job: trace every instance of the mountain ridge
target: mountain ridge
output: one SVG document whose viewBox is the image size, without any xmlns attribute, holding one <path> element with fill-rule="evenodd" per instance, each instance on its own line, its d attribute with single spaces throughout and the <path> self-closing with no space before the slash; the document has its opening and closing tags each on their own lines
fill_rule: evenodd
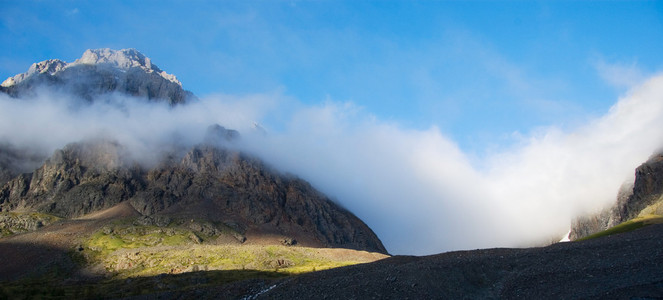
<svg viewBox="0 0 663 300">
<path fill-rule="evenodd" d="M 627 182 L 621 186 L 614 203 L 610 206 L 596 213 L 583 216 L 577 218 L 573 221 L 572 228 L 569 238 L 572 240 L 577 240 L 608 229 L 622 223 L 633 219 L 639 216 L 644 216 L 650 214 L 663 215 L 663 206 L 658 205 L 663 199 L 663 153 L 658 153 L 651 156 L 647 161 L 643 163 L 635 169 L 635 177 L 633 182 Z"/>
<path fill-rule="evenodd" d="M 162 70 L 152 63 L 151 59 L 133 48 L 117 50 L 104 48 L 86 50 L 81 57 L 70 64 L 58 59 L 52 59 L 32 64 L 27 72 L 10 77 L 2 82 L 0 91 L 8 94 L 13 97 L 19 97 L 34 96 L 36 87 L 46 87 L 58 90 L 62 90 L 66 93 L 91 101 L 102 94 L 117 92 L 137 97 L 143 97 L 153 101 L 165 101 L 172 105 L 181 104 L 196 98 L 193 93 L 184 90 L 180 81 L 173 75 Z"/>
<path fill-rule="evenodd" d="M 133 154 L 116 139 L 102 136 L 73 142 L 54 152 L 33 170 L 20 169 L 14 161 L 21 158 L 11 144 L 0 148 L 0 167 L 0 212 L 16 212 L 33 211 L 70 219 L 109 208 L 127 201 L 141 215 L 150 217 L 197 218 L 237 227 L 249 239 L 265 235 L 316 247 L 338 247 L 386 253 L 386 249 L 372 230 L 355 216 L 312 187 L 309 183 L 295 176 L 283 174 L 262 162 L 259 158 L 235 149 L 234 142 L 241 137 L 238 132 L 213 123 L 198 144 L 188 145 L 179 144 L 175 137 L 163 143 L 149 155 L 156 157 L 155 161 L 147 164 L 135 160 Z M 81 58 L 72 63 L 66 63 L 59 60 L 49 60 L 31 65 L 29 72 L 13 76 L 2 84 L 11 96 L 20 98 L 29 97 L 42 86 L 85 98 L 92 102 L 109 93 L 118 93 L 153 101 L 164 101 L 172 105 L 186 105 L 194 96 L 189 97 L 175 77 L 158 68 L 149 58 L 134 49 L 96 49 L 85 51 Z"/>
</svg>

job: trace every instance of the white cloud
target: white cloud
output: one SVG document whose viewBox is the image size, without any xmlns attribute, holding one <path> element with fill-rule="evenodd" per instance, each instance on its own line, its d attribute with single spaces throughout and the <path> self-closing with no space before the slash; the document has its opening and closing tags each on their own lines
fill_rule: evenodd
<svg viewBox="0 0 663 300">
<path fill-rule="evenodd" d="M 343 104 L 328 103 L 320 107 L 310 108 L 293 113 L 293 122 L 288 130 L 253 141 L 252 150 L 280 168 L 295 173 L 308 180 L 365 220 L 384 241 L 389 251 L 400 254 L 426 254 L 455 249 L 503 246 L 522 246 L 551 240 L 554 234 L 561 236 L 567 232 L 571 218 L 581 213 L 593 211 L 614 201 L 619 186 L 632 176 L 634 169 L 663 144 L 663 76 L 652 79 L 619 101 L 606 115 L 567 132 L 554 128 L 541 129 L 517 146 L 505 152 L 492 154 L 479 160 L 478 167 L 450 140 L 434 127 L 424 131 L 405 130 L 397 125 L 381 122 L 366 114 L 351 113 Z"/>
<path fill-rule="evenodd" d="M 287 101 L 280 94 L 236 96 L 214 95 L 189 105 L 172 108 L 164 103 L 156 103 L 116 94 L 109 95 L 91 104 L 82 104 L 80 99 L 73 99 L 69 96 L 54 91 L 47 90 L 38 92 L 39 96 L 29 99 L 12 99 L 0 93 L 0 140 L 37 149 L 44 153 L 49 154 L 69 143 L 104 135 L 122 142 L 136 158 L 147 163 L 153 163 L 160 151 L 154 151 L 161 147 L 172 143 L 173 138 L 182 145 L 192 145 L 201 141 L 208 125 L 218 124 L 239 130 L 247 130 L 255 119 L 261 117 L 279 101 Z"/>
<path fill-rule="evenodd" d="M 46 92 L 33 100 L 18 100 L 0 96 L 0 140 L 51 151 L 68 143 L 104 133 L 117 139 L 131 150 L 135 158 L 150 161 L 155 150 L 174 138 L 184 144 L 192 144 L 201 140 L 206 127 L 214 123 L 240 130 L 244 149 L 261 157 L 280 170 L 293 173 L 308 181 L 365 221 L 381 238 L 390 252 L 397 254 L 428 254 L 457 249 L 505 246 L 522 246 L 550 240 L 552 236 L 566 234 L 572 216 L 597 209 L 612 202 L 621 183 L 632 176 L 634 169 L 663 144 L 663 76 L 658 76 L 635 88 L 616 103 L 605 116 L 587 121 L 584 125 L 565 131 L 552 127 L 538 129 L 507 150 L 471 158 L 435 126 L 425 130 L 405 129 L 398 124 L 382 121 L 354 104 L 329 101 L 317 106 L 307 106 L 278 92 L 271 94 L 238 96 L 216 95 L 188 105 L 172 108 L 117 95 L 91 105 L 72 107 L 66 96 Z M 250 128 L 254 121 L 264 124 L 268 135 L 251 134 Z"/>
<path fill-rule="evenodd" d="M 622 88 L 630 88 L 642 82 L 646 77 L 643 72 L 639 67 L 636 62 L 628 63 L 609 63 L 601 59 L 593 63 L 600 77 L 609 84 L 615 87 Z"/>
</svg>

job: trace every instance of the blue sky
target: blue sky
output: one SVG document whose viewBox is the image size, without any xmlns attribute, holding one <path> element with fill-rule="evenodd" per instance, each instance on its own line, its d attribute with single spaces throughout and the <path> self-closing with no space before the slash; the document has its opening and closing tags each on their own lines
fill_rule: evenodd
<svg viewBox="0 0 663 300">
<path fill-rule="evenodd" d="M 87 48 L 136 48 L 152 59 L 158 66 L 179 78 L 186 88 L 201 96 L 218 93 L 242 94 L 280 92 L 306 104 L 322 103 L 326 101 L 351 102 L 380 119 L 407 128 L 422 129 L 437 126 L 469 152 L 480 152 L 484 149 L 510 143 L 515 132 L 526 133 L 540 126 L 571 126 L 588 117 L 603 114 L 631 84 L 661 70 L 663 64 L 663 3 L 652 1 L 541 2 L 537 1 L 146 1 L 1 1 L 0 22 L 0 77 L 5 78 L 24 71 L 34 62 L 54 58 L 73 61 Z"/>
<path fill-rule="evenodd" d="M 663 144 L 663 2 L 645 1 L 332 1 L 0 1 L 0 77 L 5 78 L 26 71 L 32 63 L 54 58 L 72 62 L 88 48 L 137 48 L 162 69 L 177 76 L 184 86 L 200 97 L 201 101 L 171 109 L 120 98 L 127 110 L 112 111 L 101 102 L 76 112 L 63 108 L 58 95 L 45 94 L 39 101 L 12 101 L 0 96 L 0 136 L 14 143 L 52 150 L 87 137 L 110 133 L 139 157 L 158 153 L 164 139 L 179 136 L 182 143 L 195 143 L 209 124 L 216 123 L 242 131 L 241 146 L 278 169 L 298 175 L 364 220 L 394 254 L 429 254 L 449 250 L 485 247 L 533 245 L 564 234 L 573 218 L 613 204 L 620 184 L 633 180 L 633 170 Z M 256 120 L 267 129 L 268 135 L 252 135 L 248 127 Z"/>
<path fill-rule="evenodd" d="M 514 132 L 527 132 L 534 127 L 552 125 L 563 126 L 572 125 L 590 115 L 603 114 L 629 85 L 608 80 L 602 75 L 610 68 L 625 69 L 624 76 L 643 76 L 660 71 L 663 65 L 663 4 L 654 1 L 560 2 L 514 1 L 190 1 L 3 1 L 0 16 L 0 77 L 5 78 L 26 70 L 31 63 L 52 58 L 74 61 L 87 48 L 137 48 L 163 69 L 179 77 L 186 88 L 201 96 L 214 93 L 245 94 L 280 91 L 305 103 L 319 103 L 329 100 L 354 103 L 383 120 L 396 122 L 405 127 L 421 129 L 436 125 L 470 152 L 509 142 Z"/>
</svg>

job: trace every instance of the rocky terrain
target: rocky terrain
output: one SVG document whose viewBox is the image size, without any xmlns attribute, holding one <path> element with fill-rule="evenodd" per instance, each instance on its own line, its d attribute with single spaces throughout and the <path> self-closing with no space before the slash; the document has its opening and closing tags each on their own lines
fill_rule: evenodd
<svg viewBox="0 0 663 300">
<path fill-rule="evenodd" d="M 31 97 L 41 88 L 49 88 L 70 95 L 74 95 L 86 100 L 91 101 L 105 94 L 116 92 L 127 95 L 146 98 L 153 101 L 165 101 L 172 105 L 180 104 L 195 98 L 192 93 L 184 90 L 176 77 L 163 71 L 153 64 L 150 59 L 134 49 L 113 50 L 109 49 L 86 50 L 82 57 L 71 63 L 67 63 L 57 59 L 48 60 L 33 64 L 27 72 L 6 79 L 1 85 L 0 91 L 4 92 L 14 97 Z"/>
<path fill-rule="evenodd" d="M 385 247 L 370 228 L 350 212 L 341 207 L 300 178 L 279 172 L 252 155 L 240 151 L 233 145 L 241 138 L 238 132 L 212 123 L 197 144 L 183 144 L 174 139 L 164 142 L 152 153 L 132 153 L 120 142 L 104 135 L 75 141 L 47 155 L 34 148 L 0 140 L 0 298 L 98 298 L 119 291 L 115 296 L 145 294 L 142 288 L 120 280 L 164 274 L 199 277 L 203 280 L 226 283 L 248 278 L 273 278 L 387 258 Z M 134 49 L 115 50 L 98 49 L 87 51 L 73 63 L 51 60 L 33 64 L 28 71 L 5 80 L 0 91 L 13 97 L 5 101 L 27 101 L 40 93 L 61 93 L 72 107 L 98 101 L 115 101 L 117 95 L 135 97 L 136 101 L 159 102 L 182 106 L 196 100 L 173 75 L 167 74 Z M 185 282 L 165 284 L 158 280 L 154 290 L 178 290 L 192 285 Z M 152 157 L 149 161 L 136 159 L 136 155 Z M 194 273 L 206 270 L 204 275 Z"/>
<path fill-rule="evenodd" d="M 663 262 L 663 225 L 653 225 L 632 232 L 581 242 L 560 243 L 541 248 L 517 249 L 492 249 L 454 252 L 422 257 L 394 257 L 368 264 L 352 266 L 308 274 L 255 286 L 251 299 L 566 299 L 660 299 L 663 295 L 663 271 L 660 267 Z"/>
<path fill-rule="evenodd" d="M 174 219 L 194 218 L 231 226 L 244 239 L 288 239 L 291 243 L 319 247 L 338 247 L 387 253 L 375 234 L 359 219 L 327 198 L 306 182 L 294 176 L 282 174 L 263 163 L 256 157 L 228 148 L 239 136 L 238 132 L 213 124 L 197 146 L 187 147 L 173 143 L 164 145 L 161 153 L 151 153 L 156 163 L 137 162 L 120 142 L 100 138 L 76 141 L 57 151 L 47 158 L 40 158 L 7 143 L 0 145 L 0 212 L 38 212 L 69 219 L 109 208 L 126 201 L 142 216 L 167 216 Z M 73 64 L 51 59 L 33 64 L 27 72 L 7 79 L 2 85 L 5 92 L 20 100 L 43 87 L 79 96 L 90 101 L 104 101 L 105 94 L 116 93 L 139 97 L 148 101 L 165 101 L 173 105 L 184 105 L 193 99 L 189 92 L 184 91 L 175 77 L 161 70 L 146 57 L 134 49 L 113 50 L 107 49 L 86 50 Z"/>
<path fill-rule="evenodd" d="M 96 137 L 75 141 L 47 156 L 27 147 L 0 141 L 0 298 L 90 299 L 109 298 L 153 299 L 220 299 L 542 299 L 651 299 L 663 297 L 663 223 L 663 218 L 647 218 L 663 214 L 663 155 L 656 155 L 636 169 L 635 183 L 622 186 L 615 205 L 599 214 L 576 220 L 570 238 L 579 239 L 638 217 L 646 219 L 613 235 L 539 248 L 460 251 L 422 257 L 400 256 L 390 257 L 379 239 L 365 223 L 296 176 L 279 172 L 252 155 L 238 150 L 235 144 L 241 137 L 238 132 L 213 123 L 196 145 L 164 144 L 150 162 L 140 161 L 117 140 Z M 32 65 L 28 71 L 5 80 L 0 89 L 18 102 L 44 91 L 72 95 L 89 102 L 111 100 L 107 95 L 121 94 L 178 106 L 196 100 L 173 75 L 165 73 L 135 49 L 113 50 L 89 50 L 72 64 L 53 59 Z"/>
<path fill-rule="evenodd" d="M 168 216 L 174 219 L 199 219 L 230 225 L 248 239 L 262 237 L 288 238 L 306 246 L 347 248 L 387 253 L 380 241 L 368 227 L 348 211 L 340 207 L 299 178 L 280 174 L 256 159 L 238 152 L 203 143 L 179 156 L 172 156 L 166 161 L 152 168 L 146 168 L 123 159 L 122 146 L 105 140 L 72 144 L 54 154 L 39 168 L 30 173 L 24 173 L 8 181 L 0 190 L 0 210 L 4 212 L 39 212 L 65 218 L 73 218 L 112 207 L 123 202 L 129 203 L 141 216 Z"/>
<path fill-rule="evenodd" d="M 663 206 L 661 206 L 663 199 L 663 154 L 655 154 L 635 170 L 635 181 L 632 183 L 625 183 L 620 189 L 614 205 L 594 215 L 583 216 L 574 221 L 569 239 L 574 240 L 579 239 L 607 229 L 626 221 L 631 220 L 639 216 L 656 215 L 663 215 Z"/>
</svg>

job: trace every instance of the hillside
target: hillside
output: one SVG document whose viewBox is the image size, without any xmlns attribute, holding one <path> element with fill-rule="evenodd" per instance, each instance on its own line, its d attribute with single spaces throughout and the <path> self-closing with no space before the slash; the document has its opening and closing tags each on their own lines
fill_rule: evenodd
<svg viewBox="0 0 663 300">
<path fill-rule="evenodd" d="M 653 225 L 632 232 L 581 242 L 560 243 L 541 248 L 517 249 L 491 249 L 453 252 L 423 257 L 394 257 L 369 264 L 353 266 L 309 274 L 281 280 L 264 285 L 264 293 L 256 294 L 255 299 L 371 299 L 597 299 L 659 299 L 663 294 L 663 271 L 660 267 L 663 262 L 663 225 Z"/>
<path fill-rule="evenodd" d="M 139 215 L 172 220 L 199 219 L 232 229 L 241 241 L 256 239 L 277 243 L 284 240 L 306 246 L 321 247 L 337 247 L 386 253 L 386 249 L 372 231 L 363 222 L 316 190 L 307 182 L 292 175 L 285 175 L 266 165 L 258 158 L 238 150 L 231 150 L 234 141 L 240 138 L 239 133 L 216 124 L 208 127 L 203 139 L 193 145 L 180 144 L 174 135 L 170 141 L 162 141 L 155 153 L 133 153 L 118 141 L 111 138 L 95 137 L 73 142 L 40 161 L 22 146 L 8 143 L 0 144 L 0 212 L 41 213 L 69 219 L 113 207 L 126 201 Z M 148 58 L 134 49 L 113 50 L 109 49 L 86 50 L 74 63 L 51 60 L 33 64 L 28 71 L 5 80 L 2 85 L 8 94 L 21 101 L 39 92 L 65 93 L 91 101 L 114 101 L 104 95 L 119 93 L 149 102 L 164 101 L 172 105 L 186 105 L 188 101 L 196 101 L 175 77 L 161 70 Z M 150 156 L 149 162 L 135 158 Z M 64 105 L 81 105 L 75 101 Z"/>
<path fill-rule="evenodd" d="M 608 229 L 639 217 L 645 217 L 650 215 L 663 216 L 663 168 L 663 154 L 656 154 L 635 169 L 635 179 L 633 183 L 625 183 L 621 188 L 617 196 L 614 204 L 598 213 L 593 215 L 582 216 L 574 221 L 570 235 L 570 240 L 577 240 Z"/>
<path fill-rule="evenodd" d="M 266 243 L 258 240 L 248 240 L 243 243 L 238 240 L 235 232 L 228 228 L 212 233 L 213 223 L 197 220 L 166 223 L 163 218 L 143 218 L 126 201 L 111 208 L 71 219 L 57 221 L 30 232 L 10 236 L 0 239 L 0 299 L 9 298 L 115 298 L 164 291 L 174 292 L 207 286 L 217 286 L 248 279 L 265 278 L 281 278 L 290 275 L 373 261 L 388 257 L 383 254 L 336 248 L 315 248 Z"/>
<path fill-rule="evenodd" d="M 365 264 L 360 264 L 292 276 L 272 268 L 260 270 L 205 270 L 203 265 L 190 265 L 200 271 L 194 272 L 125 278 L 95 279 L 87 272 L 84 276 L 64 281 L 55 281 L 51 278 L 36 278 L 3 283 L 0 294 L 8 297 L 30 295 L 52 295 L 56 298 L 92 298 L 171 299 L 352 299 L 659 299 L 663 294 L 663 271 L 660 267 L 663 262 L 663 223 L 624 233 L 580 242 L 559 243 L 547 247 L 522 249 L 490 249 L 451 252 L 422 257 L 396 256 Z M 279 249 L 270 249 L 277 257 L 263 261 L 268 263 L 291 259 L 293 252 L 289 254 Z M 139 251 L 132 250 L 119 254 L 126 258 L 124 267 L 133 261 L 142 262 Z M 343 259 L 361 257 L 366 259 L 368 254 L 347 252 L 332 256 Z M 193 246 L 191 256 L 180 257 L 186 259 L 197 257 L 200 246 Z M 51 274 L 67 273 L 63 268 L 51 268 Z M 42 253 L 57 254 L 52 248 L 44 248 Z M 269 253 L 249 252 L 269 257 Z M 315 258 L 319 262 L 327 253 Z M 310 251 L 302 248 L 299 253 Z M 36 252 L 38 248 L 29 248 Z"/>
<path fill-rule="evenodd" d="M 282 173 L 240 147 L 240 132 L 210 123 L 206 130 L 170 132 L 153 147 L 131 148 L 119 138 L 101 131 L 69 143 L 46 155 L 37 147 L 0 140 L 0 298 L 86 299 L 113 298 L 288 299 L 465 299 L 654 298 L 663 296 L 663 223 L 663 155 L 655 155 L 636 170 L 635 183 L 622 186 L 615 205 L 597 215 L 577 220 L 570 235 L 573 240 L 590 239 L 538 248 L 459 251 L 421 257 L 405 256 L 390 257 L 379 238 L 362 220 L 295 175 Z M 5 80 L 0 88 L 4 101 L 26 101 L 44 94 L 66 95 L 60 103 L 72 110 L 128 98 L 149 109 L 156 107 L 173 110 L 198 100 L 172 75 L 158 68 L 150 59 L 135 50 L 90 49 L 72 64 L 55 59 L 33 64 L 28 71 Z M 127 114 L 125 105 L 102 106 Z"/>
<path fill-rule="evenodd" d="M 83 286 L 99 292 L 109 285 L 117 292 L 117 280 L 165 275 L 200 276 L 213 281 L 218 274 L 234 274 L 221 282 L 261 277 L 271 278 L 378 260 L 387 257 L 387 251 L 373 231 L 357 217 L 325 196 L 304 180 L 292 174 L 285 174 L 264 163 L 257 157 L 238 149 L 239 132 L 211 123 L 205 132 L 189 134 L 202 137 L 199 141 L 182 143 L 176 134 L 139 153 L 107 134 L 99 132 L 81 140 L 75 140 L 49 154 L 32 145 L 0 140 L 0 283 L 0 298 L 35 295 L 49 297 L 53 291 L 60 296 L 60 286 L 74 282 L 63 292 L 70 297 L 100 297 L 77 288 Z M 63 111 L 80 109 L 102 102 L 122 113 L 123 105 L 110 103 L 131 97 L 146 108 L 167 103 L 167 109 L 184 106 L 197 99 L 173 76 L 160 69 L 148 58 L 134 49 L 113 50 L 98 49 L 87 51 L 73 63 L 51 60 L 33 64 L 28 71 L 5 80 L 0 91 L 9 95 L 3 101 L 32 101 L 33 97 L 62 97 Z M 125 291 L 129 295 L 143 292 Z"/>
</svg>

